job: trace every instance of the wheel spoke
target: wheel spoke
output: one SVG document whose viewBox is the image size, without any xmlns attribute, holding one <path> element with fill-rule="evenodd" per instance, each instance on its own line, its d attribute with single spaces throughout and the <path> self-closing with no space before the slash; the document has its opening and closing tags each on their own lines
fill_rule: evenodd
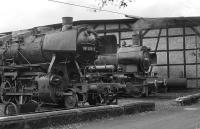
<svg viewBox="0 0 200 129">
<path fill-rule="evenodd" d="M 18 104 L 25 104 L 28 100 L 28 96 L 15 96 L 15 102 Z M 21 100 L 20 101 L 20 99 L 21 99 Z"/>
<path fill-rule="evenodd" d="M 6 81 L 2 83 L 1 86 L 1 94 L 0 98 L 2 103 L 7 104 L 9 101 L 10 103 L 11 98 L 12 97 L 5 94 L 5 93 L 10 91 L 11 89 L 11 85 L 9 81 Z"/>
<path fill-rule="evenodd" d="M 2 103 L 5 104 L 9 103 L 11 99 L 11 97 L 10 96 L 2 95 L 1 94 L 1 98 L 0 98 Z"/>
</svg>

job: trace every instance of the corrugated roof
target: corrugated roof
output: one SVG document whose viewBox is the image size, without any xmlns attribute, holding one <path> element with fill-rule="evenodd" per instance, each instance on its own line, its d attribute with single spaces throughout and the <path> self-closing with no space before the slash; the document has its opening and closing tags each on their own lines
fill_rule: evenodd
<svg viewBox="0 0 200 129">
<path fill-rule="evenodd" d="M 90 24 L 105 24 L 103 23 L 107 24 L 122 23 L 133 23 L 137 21 L 136 19 L 106 19 L 104 20 L 84 20 L 74 21 L 73 24 L 74 25 Z M 62 23 L 56 23 L 58 24 L 53 24 L 41 26 L 37 26 L 40 27 L 52 27 L 56 29 L 58 28 L 62 28 Z M 10 33 L 12 32 L 3 32 L 5 33 L 0 33 L 1 34 Z"/>
<path fill-rule="evenodd" d="M 137 21 L 136 19 L 107 19 L 105 20 L 84 20 L 74 21 L 73 23 L 74 25 L 87 24 L 99 24 L 103 23 L 107 24 L 122 23 L 133 23 Z"/>
</svg>

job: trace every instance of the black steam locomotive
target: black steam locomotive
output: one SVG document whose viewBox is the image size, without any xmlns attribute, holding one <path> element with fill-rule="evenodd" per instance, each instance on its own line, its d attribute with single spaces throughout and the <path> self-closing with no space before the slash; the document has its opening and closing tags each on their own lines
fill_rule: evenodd
<svg viewBox="0 0 200 129">
<path fill-rule="evenodd" d="M 31 32 L 31 34 L 18 34 L 3 42 L 0 48 L 0 76 L 1 82 L 0 93 L 1 101 L 6 104 L 4 114 L 9 115 L 24 112 L 24 107 L 31 104 L 36 106 L 31 106 L 33 109 L 29 107 L 31 111 L 35 111 L 40 103 L 52 103 L 69 108 L 77 107 L 79 102 L 84 103 L 88 102 L 91 105 L 93 105 L 112 102 L 117 91 L 110 90 L 108 85 L 89 83 L 85 78 L 84 71 L 86 66 L 92 64 L 96 58 L 97 34 L 93 31 L 87 28 L 77 27 L 72 26 L 69 24 L 64 24 L 62 31 L 57 31 L 46 33 L 37 33 Z M 73 23 L 68 18 L 63 20 L 69 23 Z M 102 88 L 96 88 L 97 86 Z"/>
</svg>

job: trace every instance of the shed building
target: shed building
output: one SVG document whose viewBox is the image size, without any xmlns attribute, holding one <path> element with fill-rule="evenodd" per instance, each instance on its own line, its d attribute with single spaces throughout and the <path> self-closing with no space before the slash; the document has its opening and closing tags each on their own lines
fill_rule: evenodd
<svg viewBox="0 0 200 129">
<path fill-rule="evenodd" d="M 158 75 L 165 78 L 187 78 L 188 86 L 190 88 L 200 88 L 200 17 L 173 17 L 169 18 L 152 18 L 130 19 L 122 19 L 100 20 L 86 20 L 74 21 L 72 25 L 86 26 L 95 30 L 101 36 L 107 36 L 107 43 L 113 43 L 111 45 L 119 47 L 124 43 L 129 44 L 140 45 L 144 45 L 150 47 L 152 52 L 157 52 L 157 57 L 158 63 L 154 66 L 153 70 L 158 72 Z M 45 27 L 49 27 L 55 30 L 60 30 L 62 27 L 62 23 L 43 26 Z M 107 52 L 116 52 L 115 47 L 113 47 L 113 50 L 107 50 Z M 140 39 L 139 42 L 135 42 L 135 39 L 138 35 Z M 9 35 L 9 32 L 5 33 Z"/>
</svg>

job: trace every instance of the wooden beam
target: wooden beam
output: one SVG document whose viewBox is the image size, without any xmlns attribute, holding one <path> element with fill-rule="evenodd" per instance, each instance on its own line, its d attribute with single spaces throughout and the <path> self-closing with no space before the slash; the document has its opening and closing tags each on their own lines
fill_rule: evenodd
<svg viewBox="0 0 200 129">
<path fill-rule="evenodd" d="M 169 50 L 168 51 L 171 52 L 183 51 L 183 49 L 171 49 Z M 189 49 L 185 49 L 186 51 L 195 50 L 196 50 L 196 48 L 193 48 Z M 166 51 L 168 50 L 157 50 L 157 52 L 168 52 Z M 156 52 L 153 50 L 151 51 L 149 52 Z"/>
<path fill-rule="evenodd" d="M 187 80 L 197 80 L 197 82 L 200 78 L 200 77 L 195 78 L 189 77 L 187 77 Z M 199 88 L 198 86 L 197 88 Z"/>
<path fill-rule="evenodd" d="M 198 82 L 197 78 L 198 80 L 198 59 L 196 54 L 196 85 L 198 89 L 199 87 Z M 200 33 L 196 28 L 192 27 L 190 27 L 197 35 L 200 39 Z M 197 54 L 198 54 L 198 50 L 197 37 L 195 37 L 196 53 Z"/>
<path fill-rule="evenodd" d="M 185 64 L 183 63 L 179 63 L 175 64 L 169 64 L 169 66 L 183 66 Z M 168 64 L 152 64 L 152 66 L 168 66 Z M 200 65 L 200 63 L 195 63 L 197 62 L 193 63 L 186 63 L 186 65 L 196 65 L 196 64 Z"/>
<path fill-rule="evenodd" d="M 132 40 L 134 38 L 121 38 L 121 40 Z"/>
<path fill-rule="evenodd" d="M 195 28 L 194 27 L 190 27 L 198 36 L 199 38 L 200 36 L 200 32 Z"/>
<path fill-rule="evenodd" d="M 183 35 L 168 35 L 169 38 L 173 37 L 171 38 L 176 37 L 183 37 Z M 148 36 L 150 37 L 143 37 L 144 39 L 157 38 L 158 38 L 158 36 L 150 36 L 152 37 Z M 196 36 L 198 34 L 185 34 L 185 36 Z M 163 35 L 161 36 L 160 37 L 161 38 L 165 38 L 167 37 Z"/>
<path fill-rule="evenodd" d="M 119 43 L 118 44 L 120 48 L 121 46 L 121 33 L 122 32 L 118 31 Z M 121 28 L 121 24 L 119 22 L 118 27 L 119 31 Z"/>
<path fill-rule="evenodd" d="M 127 23 L 125 24 L 128 28 L 132 28 L 133 27 L 129 24 Z"/>
<path fill-rule="evenodd" d="M 200 17 L 170 17 L 166 18 L 144 18 L 137 21 L 133 24 L 132 28 L 135 30 L 140 30 L 151 29 L 168 28 L 178 28 L 183 26 L 183 22 L 185 25 L 186 26 L 199 26 L 200 24 Z"/>
<path fill-rule="evenodd" d="M 183 54 L 184 68 L 184 78 L 186 78 L 186 50 L 185 52 L 186 47 L 185 36 L 185 25 L 183 28 Z"/>
<path fill-rule="evenodd" d="M 93 27 L 94 31 L 99 25 L 99 24 L 95 24 Z"/>
<path fill-rule="evenodd" d="M 96 30 L 97 33 L 110 33 L 123 32 L 127 32 L 131 31 L 132 33 L 132 30 L 130 29 L 113 29 L 109 30 Z"/>
<path fill-rule="evenodd" d="M 166 40 L 167 54 L 167 74 L 168 78 L 170 78 L 170 74 L 169 61 L 169 39 L 168 34 L 169 36 L 168 27 L 167 25 L 166 28 Z"/>
<path fill-rule="evenodd" d="M 104 25 L 104 37 L 106 34 L 106 24 L 102 24 Z"/>
<path fill-rule="evenodd" d="M 142 37 L 143 37 L 148 33 L 150 29 L 146 29 L 146 31 L 145 29 L 143 34 L 142 32 Z"/>
<path fill-rule="evenodd" d="M 160 40 L 160 37 L 162 29 L 159 29 L 159 31 L 157 41 L 156 46 L 154 51 L 157 52 L 158 45 Z"/>
<path fill-rule="evenodd" d="M 139 31 L 139 42 L 140 46 L 143 46 L 143 38 L 142 31 Z"/>
<path fill-rule="evenodd" d="M 197 36 L 195 36 L 195 40 L 196 52 L 195 50 L 196 54 L 196 87 L 199 88 L 198 81 L 197 77 L 198 79 L 198 56 L 197 55 L 198 51 L 197 47 L 198 48 L 197 40 Z"/>
</svg>

